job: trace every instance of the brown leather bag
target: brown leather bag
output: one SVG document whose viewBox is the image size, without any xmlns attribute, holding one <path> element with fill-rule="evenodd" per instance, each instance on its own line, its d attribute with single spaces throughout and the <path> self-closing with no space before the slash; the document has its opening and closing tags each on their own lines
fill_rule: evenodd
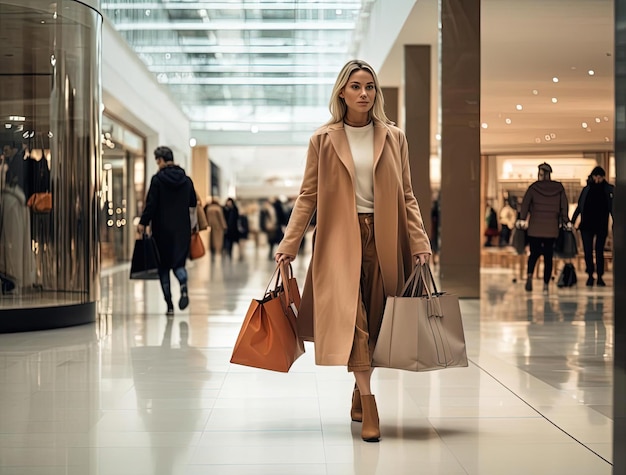
<svg viewBox="0 0 626 475">
<path fill-rule="evenodd" d="M 49 192 L 38 192 L 32 194 L 29 198 L 27 202 L 27 206 L 35 213 L 49 213 L 52 209 L 52 194 Z"/>
<path fill-rule="evenodd" d="M 197 232 L 192 232 L 191 236 L 190 247 L 190 259 L 197 259 L 205 255 L 206 252 L 204 244 L 199 233 Z"/>
<path fill-rule="evenodd" d="M 300 296 L 296 280 L 293 276 L 292 268 L 281 262 L 272 275 L 262 300 L 253 299 L 249 307 L 234 348 L 231 359 L 232 363 L 280 372 L 288 372 L 294 361 L 305 352 L 304 344 L 297 332 L 297 316 L 300 303 Z M 275 286 L 270 288 L 273 281 Z"/>
</svg>

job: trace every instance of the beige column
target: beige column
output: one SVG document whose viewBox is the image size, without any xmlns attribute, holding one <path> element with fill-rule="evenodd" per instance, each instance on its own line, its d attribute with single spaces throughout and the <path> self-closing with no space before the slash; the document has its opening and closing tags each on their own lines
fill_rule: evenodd
<svg viewBox="0 0 626 475">
<path fill-rule="evenodd" d="M 190 175 L 194 183 L 194 186 L 204 205 L 209 194 L 210 196 L 210 173 L 208 153 L 208 146 L 197 146 L 192 148 L 192 166 Z"/>
<path fill-rule="evenodd" d="M 430 218 L 431 199 L 430 172 L 430 134 L 431 60 L 431 45 L 404 45 L 404 81 L 405 117 L 404 125 L 409 147 L 409 156 L 413 189 L 421 210 L 427 232 L 431 236 L 430 229 L 431 225 Z"/>
<path fill-rule="evenodd" d="M 441 3 L 441 135 L 441 169 L 442 173 L 440 218 L 441 224 L 440 277 L 442 288 L 461 297 L 476 298 L 480 296 L 480 137 L 480 0 L 447 0 Z"/>
</svg>

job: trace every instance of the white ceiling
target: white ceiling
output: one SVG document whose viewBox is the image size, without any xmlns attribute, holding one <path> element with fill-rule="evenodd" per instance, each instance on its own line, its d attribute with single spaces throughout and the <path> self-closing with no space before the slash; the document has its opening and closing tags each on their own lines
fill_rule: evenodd
<svg viewBox="0 0 626 475">
<path fill-rule="evenodd" d="M 481 131 L 481 149 L 484 154 L 546 154 L 613 150 L 614 105 L 613 38 L 613 0 L 482 0 L 481 20 L 481 121 L 489 126 Z M 283 177 L 292 183 L 293 193 L 297 191 L 304 165 L 305 147 L 226 147 L 210 147 L 210 155 L 241 185 L 255 180 L 259 183 L 274 183 L 275 177 Z M 403 46 L 407 44 L 430 44 L 432 48 L 431 148 L 434 154 L 437 150 L 438 64 L 438 0 L 418 0 L 394 45 L 378 72 L 382 86 L 403 88 Z M 588 124 L 589 132 L 581 126 L 584 121 Z M 518 103 L 524 107 L 522 111 L 515 110 Z M 594 69 L 594 77 L 588 74 L 589 69 Z M 558 103 L 552 103 L 551 97 L 557 97 Z M 558 84 L 552 81 L 553 76 L 559 78 Z"/>
<path fill-rule="evenodd" d="M 481 121 L 489 126 L 481 131 L 481 146 L 483 153 L 509 152 L 594 151 L 613 149 L 614 92 L 613 48 L 613 0 L 483 0 L 481 7 Z M 408 44 L 432 44 L 433 50 L 432 146 L 436 150 L 437 116 L 437 0 L 418 0 L 394 46 L 379 72 L 381 82 L 388 86 L 401 86 L 403 79 L 403 45 Z M 524 107 L 522 111 L 515 110 L 518 103 Z M 553 83 L 552 77 L 559 77 L 559 83 Z M 554 96 L 559 101 L 555 104 L 551 101 Z M 581 126 L 587 122 L 589 131 Z M 588 70 L 596 73 L 590 77 Z M 509 117 L 510 125 L 505 122 Z"/>
</svg>

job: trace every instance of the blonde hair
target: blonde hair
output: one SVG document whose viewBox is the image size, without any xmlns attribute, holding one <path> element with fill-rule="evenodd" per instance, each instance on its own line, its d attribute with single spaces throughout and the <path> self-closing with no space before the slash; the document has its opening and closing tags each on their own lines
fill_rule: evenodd
<svg viewBox="0 0 626 475">
<path fill-rule="evenodd" d="M 364 70 L 370 73 L 373 77 L 376 93 L 373 106 L 369 112 L 369 118 L 387 124 L 394 124 L 387 117 L 384 110 L 384 100 L 377 76 L 373 68 L 367 62 L 360 60 L 351 60 L 345 64 L 339 73 L 332 91 L 329 106 L 331 118 L 326 125 L 342 122 L 347 112 L 347 108 L 344 99 L 339 96 L 348 82 L 351 75 L 358 70 Z"/>
</svg>

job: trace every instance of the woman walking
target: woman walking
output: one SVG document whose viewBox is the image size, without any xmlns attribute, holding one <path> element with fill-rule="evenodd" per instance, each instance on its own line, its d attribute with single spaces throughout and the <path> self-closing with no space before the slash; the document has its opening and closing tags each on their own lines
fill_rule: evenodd
<svg viewBox="0 0 626 475">
<path fill-rule="evenodd" d="M 352 60 L 343 67 L 338 76 L 330 100 L 331 119 L 313 134 L 310 140 L 303 182 L 282 241 L 275 256 L 276 262 L 294 260 L 304 235 L 315 212 L 317 221 L 313 250 L 300 311 L 300 318 L 313 318 L 316 365 L 346 365 L 355 377 L 351 416 L 353 420 L 363 423 L 361 433 L 363 440 L 372 442 L 380 439 L 378 411 L 370 386 L 372 371 L 371 360 L 382 318 L 386 296 L 399 294 L 405 281 L 415 264 L 428 262 L 431 250 L 418 204 L 412 191 L 406 137 L 385 115 L 383 98 L 374 69 L 364 61 Z"/>
</svg>

